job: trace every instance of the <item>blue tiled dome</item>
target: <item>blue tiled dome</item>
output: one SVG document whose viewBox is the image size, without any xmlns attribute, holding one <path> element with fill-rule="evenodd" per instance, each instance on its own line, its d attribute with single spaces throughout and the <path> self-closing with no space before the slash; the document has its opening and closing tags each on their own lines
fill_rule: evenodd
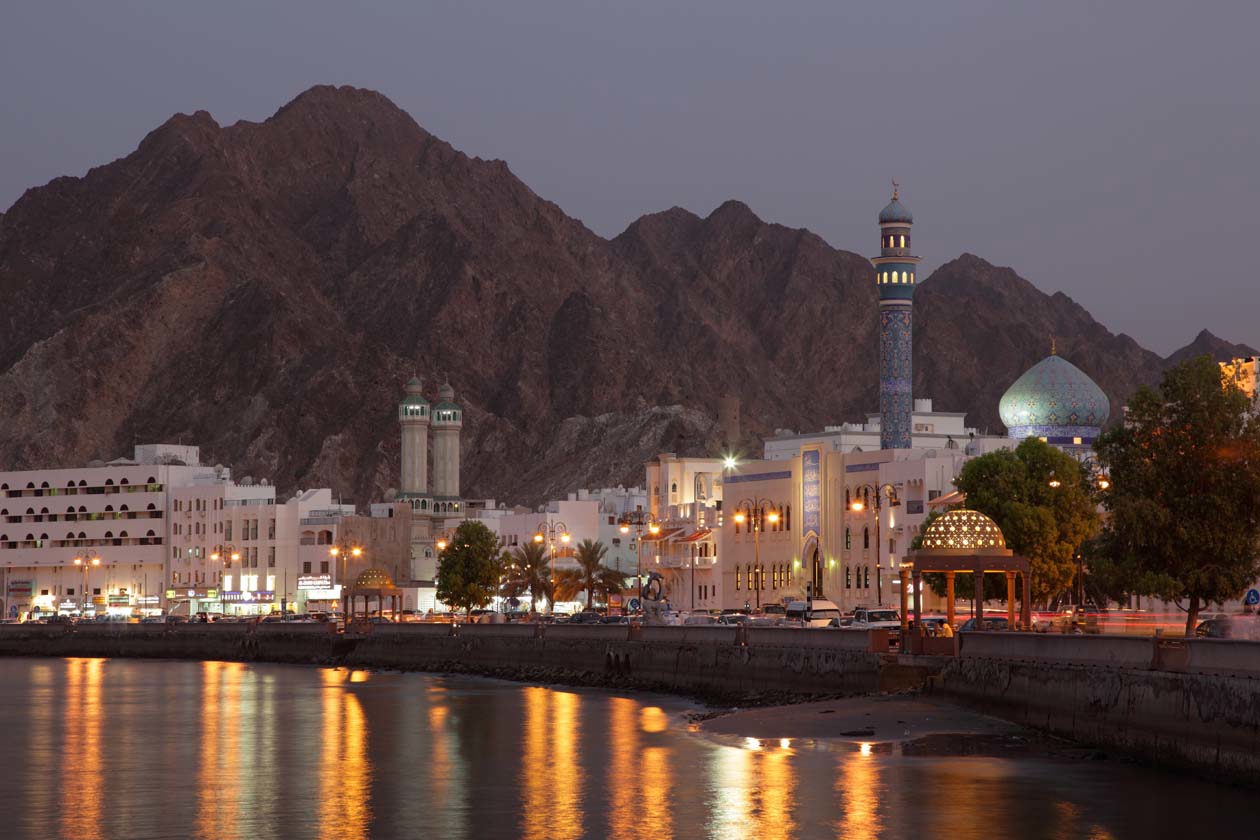
<svg viewBox="0 0 1260 840">
<path fill-rule="evenodd" d="M 913 224 L 913 217 L 909 210 L 900 202 L 898 198 L 894 197 L 879 214 L 879 221 L 881 224 L 886 223 L 898 223 Z"/>
<path fill-rule="evenodd" d="M 1000 399 L 999 414 L 1011 438 L 1043 437 L 1052 443 L 1088 443 L 1094 440 L 1109 417 L 1109 399 L 1089 376 L 1061 356 L 1051 355 L 1036 364 L 1016 380 Z"/>
</svg>

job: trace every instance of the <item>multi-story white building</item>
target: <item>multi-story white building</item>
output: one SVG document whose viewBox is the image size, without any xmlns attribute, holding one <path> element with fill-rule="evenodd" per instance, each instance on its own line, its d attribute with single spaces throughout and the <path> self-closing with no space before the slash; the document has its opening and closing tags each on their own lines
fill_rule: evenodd
<svg viewBox="0 0 1260 840">
<path fill-rule="evenodd" d="M 331 608 L 340 596 L 341 582 L 371 564 L 409 569 L 410 510 L 406 505 L 374 505 L 373 516 L 357 517 L 353 506 L 335 503 L 330 489 L 304 490 L 285 502 L 277 501 L 274 486 L 247 478 L 234 482 L 228 468 L 201 466 L 197 446 L 144 445 L 136 447 L 134 457 L 79 468 L 0 472 L 0 569 L 4 576 L 4 611 L 11 616 L 26 613 L 191 613 L 201 611 L 256 614 L 282 609 Z M 360 556 L 340 568 L 330 550 L 340 544 L 360 546 Z"/>
</svg>

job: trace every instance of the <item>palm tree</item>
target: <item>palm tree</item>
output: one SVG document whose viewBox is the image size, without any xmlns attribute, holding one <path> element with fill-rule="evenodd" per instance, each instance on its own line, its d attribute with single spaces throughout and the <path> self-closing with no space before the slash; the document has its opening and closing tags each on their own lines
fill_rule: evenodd
<svg viewBox="0 0 1260 840">
<path fill-rule="evenodd" d="M 504 593 L 506 597 L 516 597 L 527 592 L 531 599 L 533 611 L 537 611 L 539 605 L 544 598 L 550 603 L 554 595 L 554 586 L 550 579 L 550 569 L 549 558 L 545 546 L 539 543 L 529 542 L 503 554 L 503 567 L 505 572 Z"/>
<path fill-rule="evenodd" d="M 563 570 L 557 574 L 557 595 L 561 597 L 576 597 L 577 593 L 584 590 L 587 594 L 587 608 L 590 609 L 596 595 L 601 595 L 606 599 L 611 592 L 620 592 L 624 587 L 624 576 L 615 570 L 602 565 L 608 549 L 602 542 L 585 539 L 577 546 L 575 557 L 579 568 Z"/>
</svg>

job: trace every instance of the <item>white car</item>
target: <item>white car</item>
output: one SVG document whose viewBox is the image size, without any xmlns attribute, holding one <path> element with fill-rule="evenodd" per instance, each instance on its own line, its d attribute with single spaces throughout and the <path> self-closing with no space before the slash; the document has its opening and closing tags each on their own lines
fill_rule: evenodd
<svg viewBox="0 0 1260 840">
<path fill-rule="evenodd" d="M 785 621 L 799 621 L 804 627 L 824 627 L 833 626 L 832 621 L 839 623 L 840 611 L 836 604 L 828 600 L 816 598 L 811 601 L 793 601 L 786 606 Z"/>
<path fill-rule="evenodd" d="M 899 612 L 895 609 L 883 608 L 866 608 L 860 607 L 855 610 L 850 628 L 863 630 L 880 629 L 900 630 L 901 620 Z"/>
</svg>

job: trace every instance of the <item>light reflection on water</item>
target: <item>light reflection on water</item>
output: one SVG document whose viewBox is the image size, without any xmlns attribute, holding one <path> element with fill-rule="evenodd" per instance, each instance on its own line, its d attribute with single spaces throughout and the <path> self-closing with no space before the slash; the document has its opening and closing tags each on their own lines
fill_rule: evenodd
<svg viewBox="0 0 1260 840">
<path fill-rule="evenodd" d="M 1113 762 L 1078 763 L 1037 758 L 907 758 L 876 748 L 840 748 L 803 740 L 712 739 L 689 731 L 681 714 L 692 706 L 680 700 L 433 676 L 232 663 L 0 659 L 0 714 L 9 737 L 0 775 L 2 837 L 134 837 L 267 838 L 304 837 L 635 838 L 840 837 L 844 838 L 1151 837 L 1173 833 L 1232 836 L 1240 814 L 1255 812 L 1254 796 Z"/>
</svg>

